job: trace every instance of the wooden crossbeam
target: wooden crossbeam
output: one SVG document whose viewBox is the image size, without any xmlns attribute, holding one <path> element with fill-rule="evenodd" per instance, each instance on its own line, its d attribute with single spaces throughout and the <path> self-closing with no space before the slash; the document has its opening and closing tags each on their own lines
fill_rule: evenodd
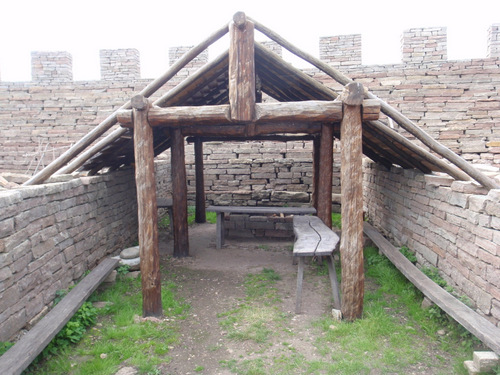
<svg viewBox="0 0 500 375">
<path fill-rule="evenodd" d="M 340 122 L 343 116 L 341 101 L 312 101 L 272 103 L 255 103 L 255 118 L 251 121 L 256 124 L 265 123 L 277 123 L 290 121 L 317 122 Z M 214 105 L 212 106 L 183 106 L 162 108 L 152 107 L 148 113 L 148 120 L 151 126 L 161 126 L 174 127 L 215 124 L 220 125 L 234 125 L 242 122 L 232 118 L 230 105 Z M 378 119 L 378 102 L 373 100 L 364 100 L 362 104 L 367 110 L 363 117 L 363 121 Z M 122 127 L 133 127 L 131 110 L 122 110 L 116 116 Z"/>
</svg>

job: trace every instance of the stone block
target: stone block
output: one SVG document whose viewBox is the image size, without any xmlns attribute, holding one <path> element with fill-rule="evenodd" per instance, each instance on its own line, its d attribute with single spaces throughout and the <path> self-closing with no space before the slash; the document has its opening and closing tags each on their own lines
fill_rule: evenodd
<svg viewBox="0 0 500 375">
<path fill-rule="evenodd" d="M 488 372 L 493 371 L 494 368 L 500 364 L 498 355 L 493 352 L 489 351 L 475 351 L 473 354 L 473 358 L 474 366 L 480 371 L 478 372 L 483 372 L 487 373 Z"/>
</svg>

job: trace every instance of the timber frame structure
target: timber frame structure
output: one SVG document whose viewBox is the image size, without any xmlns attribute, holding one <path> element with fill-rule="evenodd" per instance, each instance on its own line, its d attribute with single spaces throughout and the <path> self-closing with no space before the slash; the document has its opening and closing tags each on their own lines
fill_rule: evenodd
<svg viewBox="0 0 500 375">
<path fill-rule="evenodd" d="M 139 222 L 139 236 L 143 293 L 143 315 L 148 316 L 162 315 L 161 304 L 154 157 L 167 149 L 171 148 L 173 204 L 174 256 L 183 257 L 189 254 L 187 219 L 187 196 L 184 143 L 186 137 L 195 143 L 196 190 L 196 221 L 204 221 L 205 197 L 203 178 L 203 142 L 210 140 L 262 140 L 281 141 L 304 139 L 313 140 L 313 204 L 324 223 L 331 226 L 333 145 L 334 137 L 341 139 L 342 222 L 343 232 L 340 249 L 342 265 L 342 310 L 344 318 L 351 320 L 361 317 L 364 279 L 362 252 L 363 221 L 362 182 L 362 154 L 388 168 L 395 165 L 428 173 L 433 171 L 446 173 L 458 180 L 475 180 L 489 189 L 500 187 L 495 182 L 453 152 L 436 141 L 405 116 L 352 80 L 322 61 L 300 50 L 266 27 L 238 12 L 232 20 L 189 51 L 163 75 L 151 83 L 58 158 L 23 185 L 40 184 L 53 174 L 71 173 L 79 168 L 95 174 L 104 169 L 112 170 L 135 163 Z M 345 86 L 344 92 L 337 93 L 286 62 L 253 39 L 255 29 Z M 226 33 L 230 35 L 229 49 L 152 103 L 148 98 L 172 78 L 188 63 Z M 378 118 L 381 111 L 422 142 L 431 152 L 414 144 Z M 118 122 L 120 126 L 96 143 L 91 145 Z M 274 101 L 262 104 L 262 94 L 268 95 Z"/>
</svg>

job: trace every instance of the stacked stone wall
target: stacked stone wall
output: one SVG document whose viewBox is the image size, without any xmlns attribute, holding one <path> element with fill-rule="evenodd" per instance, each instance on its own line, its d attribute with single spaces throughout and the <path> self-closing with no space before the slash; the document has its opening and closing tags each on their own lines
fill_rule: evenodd
<svg viewBox="0 0 500 375">
<path fill-rule="evenodd" d="M 52 304 L 57 290 L 65 290 L 80 279 L 85 271 L 92 269 L 106 256 L 117 252 L 137 240 L 137 210 L 134 177 L 132 169 L 94 177 L 83 177 L 64 182 L 52 183 L 9 190 L 0 190 L 0 341 L 6 341 L 12 338 L 23 328 L 30 328 L 37 320 Z"/>
<path fill-rule="evenodd" d="M 406 246 L 416 253 L 419 265 L 436 267 L 448 283 L 460 295 L 468 297 L 473 303 L 477 311 L 500 327 L 500 190 L 495 189 L 488 191 L 472 182 L 457 181 L 445 175 L 425 175 L 414 170 L 405 170 L 395 167 L 388 171 L 372 162 L 366 162 L 364 170 L 364 205 L 370 222 L 398 246 Z"/>
<path fill-rule="evenodd" d="M 471 162 L 500 166 L 500 100 L 499 93 L 500 79 L 499 24 L 489 27 L 487 58 L 464 60 L 447 60 L 447 28 L 416 28 L 405 31 L 402 38 L 402 63 L 387 65 L 362 65 L 361 52 L 361 36 L 356 34 L 321 38 L 319 44 L 320 58 L 344 72 L 398 109 L 441 142 Z M 66 52 L 33 52 L 32 57 L 32 82 L 0 82 L 0 134 L 3 146 L 0 150 L 0 172 L 33 173 L 47 164 L 151 81 L 140 78 L 140 58 L 137 50 L 133 49 L 101 50 L 101 80 L 73 82 L 72 77 L 72 57 Z M 158 95 L 162 94 L 208 61 L 208 52 L 204 51 L 174 78 Z M 305 71 L 332 88 L 341 89 L 332 79 L 315 70 Z M 176 47 L 169 50 L 170 64 L 174 64 L 189 47 Z M 274 43 L 264 42 L 266 46 L 281 55 L 281 48 Z"/>
</svg>

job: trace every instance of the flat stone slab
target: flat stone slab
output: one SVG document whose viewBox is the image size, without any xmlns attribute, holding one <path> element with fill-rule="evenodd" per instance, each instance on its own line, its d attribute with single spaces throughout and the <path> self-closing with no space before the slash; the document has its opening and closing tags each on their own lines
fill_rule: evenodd
<svg viewBox="0 0 500 375">
<path fill-rule="evenodd" d="M 133 246 L 135 247 L 130 247 L 125 249 L 121 251 L 120 256 L 121 259 L 131 259 L 138 258 L 140 253 L 139 246 Z"/>
<path fill-rule="evenodd" d="M 140 270 L 140 258 L 135 258 L 131 259 L 120 259 L 119 264 L 120 265 L 126 265 L 130 267 L 130 271 L 135 271 Z"/>
</svg>

